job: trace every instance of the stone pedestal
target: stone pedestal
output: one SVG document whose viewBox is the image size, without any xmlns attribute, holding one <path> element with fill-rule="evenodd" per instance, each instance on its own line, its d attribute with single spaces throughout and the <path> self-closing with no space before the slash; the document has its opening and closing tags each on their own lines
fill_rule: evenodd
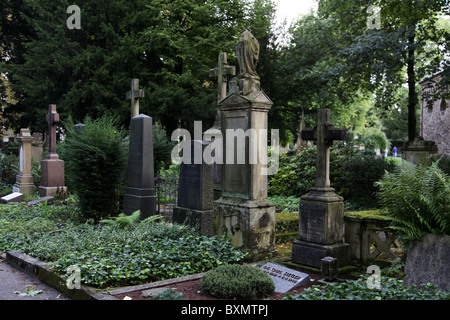
<svg viewBox="0 0 450 320">
<path fill-rule="evenodd" d="M 191 164 L 182 163 L 180 167 L 179 189 L 177 206 L 173 209 L 173 223 L 187 224 L 197 228 L 202 235 L 210 236 L 214 236 L 214 213 L 213 206 L 214 202 L 213 187 L 213 166 L 205 163 L 204 160 L 198 164 L 194 163 L 195 152 L 200 152 L 203 154 L 204 149 L 209 145 L 210 142 L 195 140 L 191 141 Z"/>
<path fill-rule="evenodd" d="M 220 199 L 216 200 L 214 204 L 215 222 L 215 232 L 220 236 L 225 235 L 232 240 L 233 245 L 238 248 L 249 249 L 254 257 L 273 251 L 275 228 L 275 207 L 267 199 L 267 174 L 265 170 L 268 165 L 261 160 L 261 155 L 267 155 L 267 115 L 272 103 L 262 90 L 246 96 L 234 93 L 223 99 L 219 105 L 222 115 L 222 132 L 224 136 L 224 160 L 222 182 L 222 194 Z"/>
<path fill-rule="evenodd" d="M 301 197 L 299 217 L 299 239 L 294 241 L 292 249 L 292 262 L 317 268 L 321 268 L 321 259 L 328 256 L 336 258 L 339 266 L 345 265 L 349 263 L 348 243 L 344 243 L 344 225 L 343 216 L 344 206 L 342 197 L 335 194 L 332 188 L 321 189 L 317 188 L 313 188 L 309 193 Z"/>
<path fill-rule="evenodd" d="M 129 150 L 128 173 L 127 186 L 125 190 L 124 201 L 124 213 L 130 215 L 139 209 L 141 212 L 141 220 L 156 214 L 156 202 L 154 176 L 152 118 L 142 114 L 132 118 L 130 128 L 130 141 Z"/>
<path fill-rule="evenodd" d="M 417 165 L 422 164 L 427 164 L 430 158 L 437 157 L 438 153 L 438 148 L 434 141 L 425 141 L 422 137 L 418 137 L 413 141 L 409 141 L 405 142 L 402 148 L 402 159 L 413 163 Z"/>
<path fill-rule="evenodd" d="M 214 203 L 214 225 L 216 234 L 220 240 L 225 236 L 231 240 L 231 244 L 237 248 L 250 249 L 250 259 L 257 260 L 273 250 L 275 235 L 275 208 L 273 204 L 266 200 L 255 201 L 233 198 L 222 197 Z"/>
<path fill-rule="evenodd" d="M 41 161 L 41 184 L 39 187 L 39 193 L 40 197 L 51 196 L 56 196 L 58 191 L 66 191 L 64 175 L 64 161 L 60 159 L 56 153 L 52 154 L 49 153 L 46 159 Z"/>
<path fill-rule="evenodd" d="M 34 195 L 36 191 L 36 187 L 34 183 L 34 179 L 31 173 L 31 143 L 33 142 L 34 138 L 30 135 L 30 131 L 27 129 L 21 129 L 20 135 L 17 139 L 20 145 L 20 152 L 19 157 L 20 161 L 19 166 L 19 173 L 16 177 L 16 182 L 13 187 L 13 192 L 18 192 L 23 194 Z"/>
</svg>

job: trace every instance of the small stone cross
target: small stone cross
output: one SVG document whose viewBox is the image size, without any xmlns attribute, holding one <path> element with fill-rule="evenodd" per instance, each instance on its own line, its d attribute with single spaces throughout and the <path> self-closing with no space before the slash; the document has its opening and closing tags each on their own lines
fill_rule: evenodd
<svg viewBox="0 0 450 320">
<path fill-rule="evenodd" d="M 317 125 L 312 129 L 302 130 L 302 140 L 316 141 L 317 147 L 317 153 L 316 172 L 315 189 L 327 190 L 331 189 L 329 176 L 330 170 L 330 147 L 335 140 L 344 140 L 346 136 L 346 128 L 334 128 L 330 121 L 330 109 L 318 109 Z"/>
<path fill-rule="evenodd" d="M 56 153 L 56 123 L 59 122 L 59 113 L 57 113 L 55 104 L 50 104 L 49 107 L 49 111 L 47 115 L 46 116 L 46 120 L 49 126 L 49 155 L 57 154 Z"/>
<path fill-rule="evenodd" d="M 139 79 L 132 79 L 131 82 L 131 91 L 127 92 L 126 97 L 127 100 L 131 100 L 131 117 L 134 117 L 139 115 L 139 98 L 144 98 L 144 91 L 139 89 Z"/>
<path fill-rule="evenodd" d="M 226 96 L 227 92 L 227 84 L 229 76 L 236 76 L 236 67 L 227 65 L 227 54 L 224 52 L 219 54 L 218 62 L 218 66 L 214 69 L 210 69 L 210 78 L 216 80 L 217 78 L 218 83 L 217 96 L 218 102 L 222 100 Z"/>
</svg>

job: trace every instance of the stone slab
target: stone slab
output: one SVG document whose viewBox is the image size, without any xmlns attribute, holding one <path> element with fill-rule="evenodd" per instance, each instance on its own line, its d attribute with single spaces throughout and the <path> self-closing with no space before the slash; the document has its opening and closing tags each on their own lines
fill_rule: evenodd
<svg viewBox="0 0 450 320">
<path fill-rule="evenodd" d="M 0 203 L 3 204 L 7 204 L 11 202 L 19 202 L 23 201 L 23 194 L 18 192 L 15 192 L 0 198 Z"/>
<path fill-rule="evenodd" d="M 174 290 L 176 288 L 159 287 L 161 288 L 155 288 L 142 291 L 141 294 L 144 297 L 154 297 L 167 290 L 172 289 Z"/>
<path fill-rule="evenodd" d="M 404 285 L 422 285 L 430 282 L 441 289 L 450 289 L 450 235 L 427 234 L 421 241 L 411 241 L 409 246 L 405 268 L 405 274 Z"/>
<path fill-rule="evenodd" d="M 269 275 L 274 282 L 275 286 L 275 292 L 281 293 L 285 293 L 294 288 L 303 284 L 308 281 L 309 275 L 305 273 L 294 270 L 277 264 L 271 263 L 267 263 L 261 267 L 262 271 Z"/>
<path fill-rule="evenodd" d="M 47 201 L 48 204 L 52 204 L 54 199 L 54 197 L 52 196 L 46 196 L 39 199 L 27 202 L 27 206 L 31 206 L 39 204 Z"/>
</svg>

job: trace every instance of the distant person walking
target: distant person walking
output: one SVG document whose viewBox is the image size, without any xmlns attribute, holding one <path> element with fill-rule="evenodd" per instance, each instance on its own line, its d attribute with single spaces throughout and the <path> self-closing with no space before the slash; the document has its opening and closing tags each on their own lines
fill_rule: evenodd
<svg viewBox="0 0 450 320">
<path fill-rule="evenodd" d="M 395 145 L 393 148 L 393 156 L 396 157 L 397 157 L 397 148 Z"/>
</svg>

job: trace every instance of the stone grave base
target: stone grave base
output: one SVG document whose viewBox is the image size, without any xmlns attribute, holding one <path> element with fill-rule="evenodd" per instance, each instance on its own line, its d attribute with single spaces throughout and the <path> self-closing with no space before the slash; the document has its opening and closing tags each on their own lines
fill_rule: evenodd
<svg viewBox="0 0 450 320">
<path fill-rule="evenodd" d="M 248 259 L 256 259 L 262 255 L 267 254 L 274 251 L 275 227 L 275 208 L 273 204 L 266 200 L 258 201 L 254 201 L 226 198 L 222 197 L 214 203 L 214 229 L 216 234 L 220 240 L 223 236 L 230 238 L 232 245 L 237 248 L 247 249 L 251 249 Z"/>
<path fill-rule="evenodd" d="M 145 219 L 155 214 L 156 204 L 155 188 L 149 188 L 148 189 L 142 188 L 134 188 L 128 187 L 125 189 L 124 202 L 124 214 L 130 215 L 139 209 L 141 212 L 141 220 Z"/>
<path fill-rule="evenodd" d="M 39 186 L 38 190 L 40 198 L 41 197 L 53 197 L 57 196 L 59 192 L 66 193 L 67 193 L 67 187 L 65 186 L 55 186 L 51 187 Z"/>
<path fill-rule="evenodd" d="M 349 262 L 349 245 L 346 243 L 324 244 L 318 244 L 299 240 L 293 241 L 292 250 L 292 262 L 298 264 L 304 265 L 316 268 L 321 268 L 321 259 L 328 256 L 332 257 L 337 258 L 337 262 L 339 267 L 346 266 Z"/>
<path fill-rule="evenodd" d="M 204 210 L 204 211 L 187 208 L 179 207 L 175 207 L 173 211 L 173 217 L 172 219 L 173 223 L 183 224 L 188 225 L 197 229 L 203 235 L 210 236 L 208 237 L 214 236 L 214 210 Z"/>
<path fill-rule="evenodd" d="M 29 175 L 26 175 L 20 174 L 16 176 L 16 182 L 13 186 L 13 192 L 19 192 L 23 194 L 34 195 L 36 191 L 36 186 L 34 185 L 34 181 L 33 176 Z"/>
</svg>

